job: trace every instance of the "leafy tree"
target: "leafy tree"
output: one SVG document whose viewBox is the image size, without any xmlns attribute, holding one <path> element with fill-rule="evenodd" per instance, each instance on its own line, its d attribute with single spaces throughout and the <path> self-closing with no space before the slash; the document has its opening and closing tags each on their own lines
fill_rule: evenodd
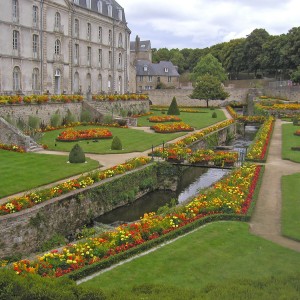
<svg viewBox="0 0 300 300">
<path fill-rule="evenodd" d="M 69 154 L 69 162 L 72 163 L 84 163 L 86 161 L 85 156 L 85 155 L 82 149 L 79 145 L 80 144 L 75 144 L 71 150 Z"/>
<path fill-rule="evenodd" d="M 176 97 L 174 96 L 168 110 L 167 114 L 170 115 L 180 115 L 180 112 L 177 104 Z"/>
<path fill-rule="evenodd" d="M 220 99 L 223 100 L 229 97 L 229 93 L 225 91 L 221 82 L 218 78 L 214 76 L 209 74 L 205 74 L 205 75 L 200 76 L 197 78 L 195 87 L 192 94 L 189 97 L 193 99 L 206 100 L 207 106 L 208 108 L 208 104 L 209 100 L 216 100 Z"/>
<path fill-rule="evenodd" d="M 178 71 L 180 75 L 181 74 L 184 72 L 185 61 L 183 56 L 179 49 L 171 49 L 170 52 L 170 60 L 173 64 L 173 65 L 178 67 Z"/>
<path fill-rule="evenodd" d="M 207 74 L 217 77 L 219 81 L 223 82 L 227 79 L 227 75 L 221 63 L 211 54 L 207 54 L 207 55 L 201 58 L 198 62 L 196 66 L 193 70 L 192 78 L 194 82 L 200 76 Z"/>
<path fill-rule="evenodd" d="M 296 83 L 300 83 L 300 66 L 298 66 L 297 70 L 292 73 L 291 76 L 292 81 Z"/>
</svg>

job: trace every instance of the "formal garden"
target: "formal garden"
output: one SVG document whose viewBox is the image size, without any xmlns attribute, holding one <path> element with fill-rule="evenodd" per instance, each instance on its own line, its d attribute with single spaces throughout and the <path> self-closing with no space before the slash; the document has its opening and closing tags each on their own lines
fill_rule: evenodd
<svg viewBox="0 0 300 300">
<path fill-rule="evenodd" d="M 208 149 L 193 151 L 189 148 L 195 141 L 200 140 L 220 129 L 231 125 L 234 121 L 260 124 L 260 128 L 247 152 L 246 161 L 241 167 L 236 167 L 226 176 L 210 188 L 200 192 L 186 205 L 171 207 L 165 207 L 160 214 L 156 212 L 145 214 L 139 221 L 118 226 L 114 230 L 101 233 L 39 255 L 37 259 L 22 259 L 14 263 L 8 258 L 1 261 L 3 268 L 0 278 L 3 295 L 17 295 L 18 289 L 31 297 L 37 295 L 41 286 L 56 299 L 74 298 L 78 295 L 82 295 L 80 299 L 162 299 L 215 299 L 222 295 L 222 299 L 259 298 L 269 299 L 280 298 L 298 298 L 299 286 L 296 279 L 299 274 L 299 254 L 249 233 L 247 223 L 250 219 L 258 196 L 273 130 L 275 117 L 287 107 L 276 107 L 276 112 L 263 109 L 261 102 L 257 109 L 259 116 L 245 118 L 237 115 L 232 107 L 226 108 L 233 118 L 227 121 L 222 110 L 205 108 L 179 108 L 181 114 L 169 116 L 166 107 L 153 107 L 150 114 L 138 117 L 138 128 L 134 129 L 123 126 L 101 126 L 87 123 L 44 130 L 41 142 L 46 149 L 68 152 L 78 143 L 85 153 L 95 153 L 99 154 L 141 152 L 153 148 L 156 157 L 169 158 L 182 158 L 192 164 L 206 163 L 211 164 L 236 162 L 237 154 Z M 95 183 L 153 163 L 153 155 L 142 156 L 103 171 L 97 162 L 89 159 L 83 164 L 67 164 L 68 157 L 24 152 L 15 146 L 1 145 L 1 166 L 6 165 L 6 173 L 1 186 L 2 197 L 33 188 L 78 174 L 86 174 L 47 188 L 9 199 L 0 206 L 1 215 L 13 214 L 74 190 L 91 186 Z M 299 173 L 283 178 L 283 234 L 296 240 L 300 240 L 297 228 L 298 203 L 293 200 L 298 196 L 297 182 Z M 284 115 L 295 122 L 283 125 L 283 158 L 296 162 L 300 161 L 300 152 L 292 148 L 300 146 L 297 133 L 297 116 L 289 112 Z M 78 286 L 72 280 L 80 280 L 92 274 L 163 244 L 168 244 L 153 252 L 104 273 Z M 36 169 L 25 176 L 17 178 L 14 170 L 28 170 L 34 159 Z M 123 146 L 121 150 L 111 150 L 112 138 L 119 136 Z M 24 275 L 32 291 L 24 287 Z M 158 130 L 149 132 L 156 122 Z M 14 276 L 7 269 L 11 269 L 20 276 Z M 61 277 L 52 281 L 44 277 Z M 177 138 L 176 143 L 169 142 Z M 190 134 L 184 137 L 187 130 Z M 160 147 L 168 142 L 168 146 Z M 10 278 L 9 283 L 4 277 Z M 183 235 L 180 239 L 172 240 Z"/>
</svg>

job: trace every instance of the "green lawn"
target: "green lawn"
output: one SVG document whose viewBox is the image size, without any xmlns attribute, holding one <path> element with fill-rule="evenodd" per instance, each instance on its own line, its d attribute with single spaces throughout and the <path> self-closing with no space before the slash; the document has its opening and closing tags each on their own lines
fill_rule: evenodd
<svg viewBox="0 0 300 300">
<path fill-rule="evenodd" d="M 300 178 L 300 173 L 284 176 L 282 178 L 282 217 L 281 221 L 282 227 L 282 233 L 286 236 L 296 240 L 300 241 L 300 217 L 299 219 L 300 211 L 300 184 L 299 186 Z"/>
<path fill-rule="evenodd" d="M 99 162 L 87 158 L 87 163 L 81 164 L 71 164 L 67 163 L 68 159 L 68 156 L 61 156 L 32 153 L 20 153 L 2 150 L 0 150 L 0 172 L 1 176 L 0 185 L 0 197 L 7 196 L 16 193 L 24 191 L 46 184 L 78 174 L 86 172 L 99 167 Z"/>
<path fill-rule="evenodd" d="M 151 148 L 152 145 L 157 146 L 163 143 L 176 138 L 185 134 L 184 132 L 180 133 L 165 134 L 151 133 L 147 133 L 141 130 L 133 129 L 121 128 L 117 128 L 109 127 L 108 129 L 111 131 L 113 136 L 118 136 L 122 142 L 123 150 L 111 150 L 112 139 L 101 139 L 96 142 L 91 141 L 67 142 L 58 142 L 55 140 L 58 135 L 63 129 L 47 132 L 45 134 L 39 142 L 48 145 L 50 150 L 69 151 L 77 142 L 81 147 L 85 153 L 95 153 L 104 154 L 119 153 L 142 152 L 146 150 Z M 74 129 L 83 129 L 92 128 L 96 126 L 79 126 Z"/>
<path fill-rule="evenodd" d="M 282 157 L 283 159 L 287 159 L 296 162 L 300 162 L 300 151 L 295 151 L 291 150 L 291 147 L 300 147 L 300 136 L 295 136 L 294 133 L 295 131 L 300 129 L 300 127 L 299 126 L 295 126 L 292 124 L 283 124 L 282 127 Z"/>
<path fill-rule="evenodd" d="M 218 109 L 212 110 L 204 108 L 200 108 L 201 113 L 192 113 L 182 112 L 177 116 L 182 119 L 182 122 L 184 122 L 197 129 L 200 129 L 211 125 L 217 122 L 225 120 L 226 118 L 222 110 Z M 150 126 L 154 124 L 156 123 L 149 122 L 148 119 L 151 116 L 163 116 L 167 114 L 162 114 L 162 112 L 160 111 L 151 110 L 152 114 L 148 116 L 145 116 L 138 118 L 138 126 Z M 217 118 L 212 118 L 212 113 L 214 112 L 218 113 L 217 114 Z"/>
<path fill-rule="evenodd" d="M 298 272 L 300 267 L 300 254 L 248 233 L 248 223 L 230 222 L 218 222 L 209 224 L 193 233 L 186 236 L 149 254 L 117 267 L 94 278 L 81 285 L 88 287 L 97 287 L 102 289 L 108 294 L 119 294 L 126 295 L 130 298 L 130 291 L 134 286 L 147 284 L 162 285 L 176 289 L 181 288 L 199 291 L 212 285 L 223 285 L 230 281 L 231 283 L 242 279 L 246 282 L 250 280 L 262 280 L 277 273 L 285 276 Z M 120 298 L 116 297 L 112 299 L 128 299 L 124 297 Z M 156 298 L 143 298 L 147 300 Z"/>
<path fill-rule="evenodd" d="M 79 143 L 85 153 L 95 153 L 104 154 L 119 153 L 142 152 L 148 149 L 151 149 L 152 145 L 155 147 L 165 142 L 169 141 L 186 134 L 186 132 L 174 133 L 169 134 L 149 133 L 136 129 L 117 128 L 109 127 L 108 129 L 112 132 L 113 136 L 118 136 L 122 142 L 123 150 L 110 150 L 112 139 L 104 139 L 97 142 L 90 141 L 68 142 L 58 142 L 55 140 L 59 134 L 63 129 L 47 132 L 44 135 L 39 142 L 48 146 L 50 150 L 66 151 L 70 151 L 74 144 Z M 222 110 L 213 110 L 217 112 L 217 118 L 212 118 L 211 115 L 213 111 L 210 110 L 200 109 L 208 113 L 181 113 L 180 116 L 184 122 L 198 129 L 200 129 L 226 119 Z M 145 116 L 138 119 L 138 126 L 149 127 L 155 123 L 150 123 L 147 119 L 150 116 Z M 75 129 L 86 129 L 96 127 L 94 126 L 79 126 Z M 161 115 L 161 112 L 155 111 L 153 115 Z"/>
</svg>

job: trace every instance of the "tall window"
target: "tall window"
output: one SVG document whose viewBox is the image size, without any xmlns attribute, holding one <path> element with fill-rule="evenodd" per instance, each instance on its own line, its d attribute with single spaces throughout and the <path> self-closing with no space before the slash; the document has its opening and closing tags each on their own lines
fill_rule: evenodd
<svg viewBox="0 0 300 300">
<path fill-rule="evenodd" d="M 108 91 L 111 92 L 112 90 L 112 77 L 110 74 L 108 77 Z"/>
<path fill-rule="evenodd" d="M 122 9 L 119 9 L 118 12 L 118 18 L 121 22 L 122 21 L 123 15 Z"/>
<path fill-rule="evenodd" d="M 98 91 L 101 92 L 102 92 L 102 76 L 100 73 L 98 76 Z"/>
<path fill-rule="evenodd" d="M 79 93 L 79 73 L 77 72 L 75 72 L 74 77 L 74 91 L 75 93 Z"/>
<path fill-rule="evenodd" d="M 102 13 L 102 1 L 100 0 L 98 0 L 97 5 L 97 9 L 99 13 Z"/>
<path fill-rule="evenodd" d="M 98 49 L 98 63 L 99 67 L 102 67 L 102 49 Z"/>
<path fill-rule="evenodd" d="M 118 42 L 118 47 L 123 47 L 123 38 L 121 33 L 119 33 Z"/>
<path fill-rule="evenodd" d="M 19 18 L 19 4 L 18 0 L 12 0 L 12 14 L 13 22 L 18 22 Z"/>
<path fill-rule="evenodd" d="M 14 66 L 13 73 L 13 91 L 20 91 L 21 89 L 21 73 L 20 68 L 16 66 L 15 68 Z"/>
<path fill-rule="evenodd" d="M 148 76 L 148 81 L 151 82 L 152 82 L 152 76 Z"/>
<path fill-rule="evenodd" d="M 89 73 L 87 73 L 87 78 L 86 76 L 87 84 L 87 91 L 90 92 L 91 92 L 92 88 L 91 83 L 91 74 Z"/>
<path fill-rule="evenodd" d="M 56 40 L 55 43 L 55 47 L 54 48 L 56 56 L 57 54 L 58 56 L 61 52 L 61 44 L 59 40 Z"/>
<path fill-rule="evenodd" d="M 122 91 L 122 78 L 123 77 L 119 76 L 118 81 L 118 91 L 121 95 Z"/>
<path fill-rule="evenodd" d="M 32 90 L 34 91 L 38 91 L 40 89 L 39 84 L 39 70 L 38 68 L 34 68 L 33 70 L 32 77 Z"/>
<path fill-rule="evenodd" d="M 171 82 L 172 81 L 172 77 L 170 76 L 168 76 L 168 82 Z"/>
<path fill-rule="evenodd" d="M 118 67 L 121 68 L 122 68 L 122 55 L 123 54 L 119 53 L 118 58 Z"/>
<path fill-rule="evenodd" d="M 102 28 L 100 25 L 98 28 L 98 40 L 101 44 L 102 42 Z"/>
<path fill-rule="evenodd" d="M 112 6 L 110 3 L 108 6 L 108 16 L 111 17 L 112 17 Z"/>
<path fill-rule="evenodd" d="M 88 46 L 87 49 L 87 65 L 90 66 L 91 66 L 91 47 Z"/>
<path fill-rule="evenodd" d="M 33 26 L 36 27 L 38 26 L 38 6 L 34 5 L 33 8 Z"/>
<path fill-rule="evenodd" d="M 56 12 L 55 15 L 55 28 L 60 29 L 61 25 L 61 17 L 59 12 Z"/>
<path fill-rule="evenodd" d="M 112 31 L 110 30 L 109 29 L 108 40 L 109 45 L 112 45 Z"/>
<path fill-rule="evenodd" d="M 89 23 L 87 23 L 87 39 L 90 40 L 91 40 L 91 24 Z"/>
<path fill-rule="evenodd" d="M 13 44 L 13 50 L 19 50 L 19 31 L 15 30 L 13 32 L 13 41 L 12 46 Z"/>
<path fill-rule="evenodd" d="M 79 0 L 73 0 L 74 4 L 80 5 L 79 4 Z"/>
<path fill-rule="evenodd" d="M 91 9 L 91 0 L 86 0 L 86 2 L 87 8 Z"/>
<path fill-rule="evenodd" d="M 76 38 L 79 38 L 79 21 L 80 20 L 76 19 L 74 21 L 74 34 Z"/>
<path fill-rule="evenodd" d="M 39 36 L 35 34 L 33 34 L 32 45 L 32 47 L 33 57 L 36 58 L 38 57 L 38 50 L 39 40 Z"/>
<path fill-rule="evenodd" d="M 107 67 L 112 68 L 112 53 L 113 52 L 109 51 L 109 57 L 108 62 L 109 66 Z"/>
<path fill-rule="evenodd" d="M 75 64 L 79 64 L 79 44 L 75 44 L 74 55 L 74 62 Z"/>
</svg>

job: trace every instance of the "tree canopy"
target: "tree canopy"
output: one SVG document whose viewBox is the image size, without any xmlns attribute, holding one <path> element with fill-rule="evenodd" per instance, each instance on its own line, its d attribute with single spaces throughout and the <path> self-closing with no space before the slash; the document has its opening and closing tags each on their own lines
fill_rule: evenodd
<svg viewBox="0 0 300 300">
<path fill-rule="evenodd" d="M 208 107 L 209 100 L 219 100 L 219 99 L 223 100 L 229 97 L 229 93 L 226 92 L 221 82 L 218 78 L 214 76 L 209 74 L 204 74 L 206 75 L 199 76 L 196 81 L 195 87 L 190 97 L 191 98 L 193 99 L 206 100 L 207 106 Z"/>
</svg>

